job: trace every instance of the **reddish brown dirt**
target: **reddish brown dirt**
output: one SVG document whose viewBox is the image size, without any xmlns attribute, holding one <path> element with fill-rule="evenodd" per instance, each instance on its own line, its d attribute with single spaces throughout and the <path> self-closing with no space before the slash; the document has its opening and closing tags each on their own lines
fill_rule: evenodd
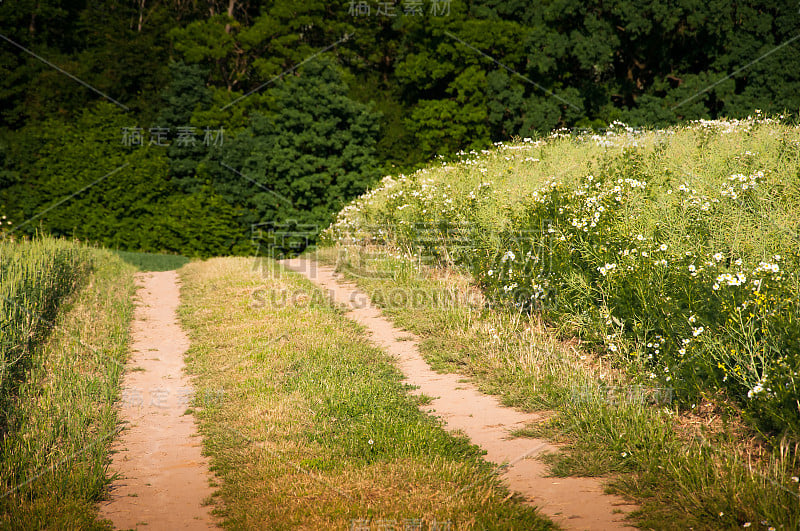
<svg viewBox="0 0 800 531">
<path fill-rule="evenodd" d="M 131 355 L 123 382 L 121 413 L 124 429 L 115 444 L 111 470 L 120 476 L 111 486 L 109 500 L 100 505 L 100 516 L 112 521 L 115 527 L 122 529 L 216 529 L 209 507 L 203 505 L 204 500 L 212 495 L 207 459 L 201 455 L 201 440 L 197 433 L 193 414 L 184 415 L 191 401 L 192 386 L 184 373 L 184 355 L 190 342 L 178 322 L 176 312 L 179 302 L 178 274 L 174 271 L 137 274 L 137 306 L 131 330 Z"/>
<path fill-rule="evenodd" d="M 329 268 L 310 260 L 296 259 L 282 262 L 286 267 L 303 274 L 328 292 L 333 300 L 350 308 L 348 316 L 370 330 L 372 341 L 394 356 L 408 383 L 419 387 L 418 392 L 435 398 L 426 409 L 431 409 L 446 422 L 448 429 L 461 431 L 486 451 L 486 459 L 497 464 L 510 464 L 503 471 L 502 476 L 510 489 L 523 495 L 529 502 L 566 529 L 595 530 L 630 529 L 624 522 L 625 514 L 636 508 L 619 497 L 604 494 L 601 480 L 577 477 L 563 478 L 547 477 L 547 466 L 535 458 L 538 453 L 558 450 L 545 440 L 526 438 L 509 438 L 509 432 L 539 419 L 538 415 L 525 413 L 504 406 L 494 397 L 482 394 L 472 385 L 464 382 L 460 375 L 435 373 L 420 355 L 418 339 L 407 332 L 394 327 L 356 286 L 342 281 L 342 277 Z"/>
</svg>

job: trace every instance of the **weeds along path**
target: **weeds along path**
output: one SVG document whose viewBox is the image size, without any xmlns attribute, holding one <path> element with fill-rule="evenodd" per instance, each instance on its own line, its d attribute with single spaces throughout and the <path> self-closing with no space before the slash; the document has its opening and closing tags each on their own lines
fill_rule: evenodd
<svg viewBox="0 0 800 531">
<path fill-rule="evenodd" d="M 184 372 L 184 356 L 190 341 L 178 322 L 176 311 L 179 304 L 178 274 L 174 271 L 137 274 L 137 308 L 131 330 L 131 354 L 123 383 L 121 417 L 125 426 L 115 445 L 111 470 L 120 477 L 111 484 L 110 501 L 101 503 L 100 517 L 110 519 L 117 528 L 176 529 L 215 529 L 209 508 L 202 503 L 214 492 L 210 485 L 207 459 L 201 455 L 201 440 L 197 433 L 193 414 L 184 415 L 190 404 L 192 387 Z"/>
<path fill-rule="evenodd" d="M 604 494 L 602 483 L 595 478 L 561 478 L 547 477 L 547 466 L 535 457 L 542 452 L 555 452 L 556 448 L 544 440 L 528 438 L 511 438 L 508 433 L 540 419 L 534 414 L 527 414 L 501 405 L 495 397 L 482 394 L 473 385 L 464 382 L 459 375 L 434 373 L 420 353 L 417 338 L 405 331 L 395 328 L 354 284 L 344 282 L 334 270 L 307 259 L 294 259 L 281 262 L 285 267 L 304 275 L 326 291 L 335 302 L 343 304 L 350 310 L 347 315 L 369 330 L 373 341 L 396 358 L 398 366 L 406 377 L 408 383 L 419 387 L 417 392 L 433 398 L 429 406 L 446 424 L 448 429 L 461 431 L 486 452 L 486 459 L 495 463 L 506 465 L 499 470 L 510 489 L 525 496 L 529 502 L 566 529 L 604 530 L 629 528 L 624 522 L 625 514 L 636 508 L 618 497 Z"/>
</svg>

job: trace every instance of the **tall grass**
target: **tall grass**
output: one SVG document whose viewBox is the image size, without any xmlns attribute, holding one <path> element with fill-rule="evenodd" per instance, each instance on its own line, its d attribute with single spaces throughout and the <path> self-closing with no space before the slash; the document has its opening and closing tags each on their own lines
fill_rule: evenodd
<svg viewBox="0 0 800 531">
<path fill-rule="evenodd" d="M 556 132 L 546 139 L 499 146 L 490 152 L 464 154 L 460 163 L 442 163 L 408 176 L 391 177 L 344 209 L 325 236 L 338 244 L 378 244 L 405 258 L 459 266 L 470 272 L 491 302 L 536 312 L 568 334 L 576 335 L 642 383 L 674 388 L 679 401 L 687 406 L 703 398 L 721 398 L 741 411 L 753 427 L 768 435 L 800 435 L 800 289 L 800 129 L 758 117 L 740 121 L 701 121 L 666 130 L 638 132 L 619 124 L 605 135 L 572 135 Z"/>
<path fill-rule="evenodd" d="M 3 307 L 5 353 L 14 353 L 18 362 L 13 367 L 15 376 L 3 406 L 5 432 L 0 444 L 0 529 L 91 529 L 109 527 L 97 519 L 96 505 L 108 483 L 107 470 L 109 447 L 117 430 L 116 401 L 127 352 L 128 329 L 132 313 L 133 269 L 108 252 L 57 240 L 44 239 L 36 241 L 2 245 L 2 277 Z"/>
<path fill-rule="evenodd" d="M 38 238 L 32 241 L 15 242 L 8 240 L 0 241 L 0 432 L 4 431 L 8 420 L 6 416 L 8 405 L 25 374 L 31 367 L 32 353 L 47 336 L 60 305 L 68 297 L 85 281 L 94 261 L 90 249 L 75 243 L 49 238 Z"/>
</svg>

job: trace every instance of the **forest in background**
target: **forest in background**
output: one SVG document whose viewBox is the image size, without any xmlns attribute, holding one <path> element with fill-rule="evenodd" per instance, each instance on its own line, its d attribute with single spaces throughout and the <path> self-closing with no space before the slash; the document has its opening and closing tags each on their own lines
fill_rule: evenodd
<svg viewBox="0 0 800 531">
<path fill-rule="evenodd" d="M 0 3 L 0 212 L 11 220 L 13 237 L 43 232 L 74 237 L 113 248 L 203 256 L 281 251 L 301 249 L 306 240 L 288 242 L 292 234 L 312 235 L 326 227 L 340 208 L 386 173 L 407 172 L 434 158 L 519 137 L 534 137 L 560 127 L 601 129 L 616 120 L 645 128 L 696 119 L 796 112 L 800 106 L 800 5 L 793 1 L 546 1 L 533 3 L 520 0 L 354 2 L 207 0 L 117 1 L 23 0 Z"/>
</svg>

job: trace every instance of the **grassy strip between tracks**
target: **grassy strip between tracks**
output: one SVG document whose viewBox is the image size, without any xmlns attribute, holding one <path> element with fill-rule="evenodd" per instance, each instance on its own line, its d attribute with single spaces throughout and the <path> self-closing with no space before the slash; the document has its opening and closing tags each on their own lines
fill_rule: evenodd
<svg viewBox="0 0 800 531">
<path fill-rule="evenodd" d="M 261 274 L 254 272 L 251 259 L 227 258 L 191 263 L 180 270 L 183 278 L 181 316 L 193 343 L 186 359 L 196 385 L 196 408 L 205 447 L 220 484 L 213 501 L 227 528 L 239 529 L 260 527 L 274 529 L 344 529 L 358 525 L 370 528 L 467 529 L 548 529 L 553 525 L 498 485 L 491 465 L 483 461 L 479 449 L 463 438 L 448 434 L 438 422 L 418 409 L 425 399 L 410 396 L 388 355 L 366 343 L 364 331 L 328 302 L 312 284 L 295 273 L 281 272 L 274 263 L 267 263 Z M 285 290 L 307 294 L 280 305 L 265 304 L 261 295 Z"/>
</svg>

